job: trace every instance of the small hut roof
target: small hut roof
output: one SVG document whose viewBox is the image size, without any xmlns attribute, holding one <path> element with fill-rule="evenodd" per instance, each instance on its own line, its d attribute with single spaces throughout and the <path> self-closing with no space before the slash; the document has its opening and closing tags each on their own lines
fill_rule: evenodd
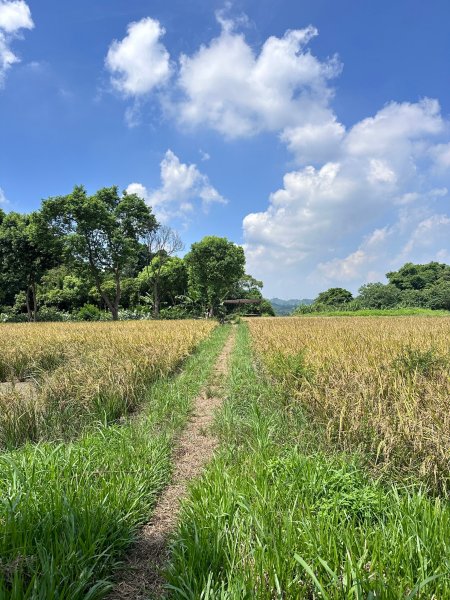
<svg viewBox="0 0 450 600">
<path fill-rule="evenodd" d="M 261 299 L 233 299 L 231 300 L 226 300 L 222 303 L 225 304 L 232 304 L 236 305 L 245 304 L 257 304 L 261 303 Z"/>
</svg>

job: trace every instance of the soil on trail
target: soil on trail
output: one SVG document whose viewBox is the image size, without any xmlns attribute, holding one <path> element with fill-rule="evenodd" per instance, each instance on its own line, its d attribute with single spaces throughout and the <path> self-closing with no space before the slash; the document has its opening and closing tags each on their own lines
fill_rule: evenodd
<svg viewBox="0 0 450 600">
<path fill-rule="evenodd" d="M 163 598 L 165 594 L 162 571 L 169 558 L 167 544 L 169 536 L 176 526 L 180 508 L 180 500 L 186 496 L 188 482 L 201 474 L 204 467 L 211 459 L 219 441 L 210 431 L 215 413 L 222 403 L 223 399 L 222 387 L 235 337 L 234 326 L 216 363 L 211 377 L 204 389 L 194 401 L 190 420 L 178 439 L 174 451 L 174 471 L 171 484 L 163 491 L 155 508 L 150 522 L 143 527 L 119 575 L 120 580 L 108 596 L 108 600 L 147 600 L 151 598 Z"/>
</svg>

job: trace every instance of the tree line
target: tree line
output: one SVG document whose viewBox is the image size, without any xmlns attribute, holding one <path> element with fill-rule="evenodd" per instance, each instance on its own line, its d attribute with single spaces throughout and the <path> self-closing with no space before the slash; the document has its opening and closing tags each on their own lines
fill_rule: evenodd
<svg viewBox="0 0 450 600">
<path fill-rule="evenodd" d="M 386 274 L 388 283 L 384 284 L 379 282 L 366 284 L 359 288 L 357 297 L 353 297 L 352 293 L 344 288 L 334 287 L 320 293 L 310 306 L 300 306 L 295 311 L 299 313 L 304 313 L 325 311 L 334 308 L 341 310 L 415 308 L 427 308 L 435 310 L 450 310 L 450 265 L 437 262 L 432 262 L 425 264 L 415 264 L 408 262 L 398 270 Z"/>
<path fill-rule="evenodd" d="M 184 258 L 177 256 L 185 247 L 177 231 L 158 222 L 150 207 L 137 194 L 120 194 L 116 186 L 101 189 L 91 196 L 83 186 L 76 186 L 70 194 L 43 200 L 40 209 L 29 214 L 0 211 L 0 320 L 5 321 L 69 320 L 74 319 L 95 320 L 108 317 L 117 320 L 121 315 L 125 318 L 179 318 L 195 316 L 223 316 L 226 312 L 224 300 L 242 298 L 259 300 L 252 310 L 258 314 L 273 314 L 272 306 L 261 296 L 262 282 L 245 273 L 245 259 L 243 248 L 224 238 L 209 236 L 193 244 Z"/>
</svg>

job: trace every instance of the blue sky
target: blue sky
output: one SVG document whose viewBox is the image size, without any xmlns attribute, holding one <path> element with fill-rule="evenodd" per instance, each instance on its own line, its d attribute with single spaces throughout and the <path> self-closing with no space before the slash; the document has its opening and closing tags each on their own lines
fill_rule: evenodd
<svg viewBox="0 0 450 600">
<path fill-rule="evenodd" d="M 158 218 L 179 230 L 187 246 L 207 234 L 222 235 L 245 246 L 249 272 L 264 281 L 267 296 L 311 297 L 324 288 L 339 284 L 353 291 L 365 282 L 383 280 L 385 273 L 408 261 L 450 260 L 450 65 L 450 5 L 447 0 L 365 0 L 253 0 L 229 2 L 138 0 L 0 0 L 0 203 L 4 210 L 28 211 L 38 208 L 42 198 L 68 193 L 75 184 L 83 184 L 91 191 L 114 184 L 139 193 L 153 206 Z"/>
</svg>

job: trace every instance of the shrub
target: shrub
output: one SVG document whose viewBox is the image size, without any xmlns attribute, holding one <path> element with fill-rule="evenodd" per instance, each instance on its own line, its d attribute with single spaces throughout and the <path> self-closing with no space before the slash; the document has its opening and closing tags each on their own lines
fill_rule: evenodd
<svg viewBox="0 0 450 600">
<path fill-rule="evenodd" d="M 174 306 L 166 308 L 160 310 L 160 318 L 165 319 L 187 319 L 192 318 L 192 314 L 186 308 L 182 306 Z"/>
<path fill-rule="evenodd" d="M 359 290 L 358 300 L 360 301 L 362 307 L 367 308 L 392 308 L 398 305 L 401 300 L 401 291 L 392 284 L 385 285 L 381 283 L 369 283 L 362 286 Z"/>
<path fill-rule="evenodd" d="M 450 282 L 444 281 L 432 287 L 427 290 L 426 291 L 428 302 L 427 301 L 428 307 L 435 310 L 438 309 L 450 310 Z"/>
<path fill-rule="evenodd" d="M 131 310 L 132 309 L 120 309 L 119 312 L 119 320 L 148 320 L 152 318 L 151 313 L 135 309 Z"/>
<path fill-rule="evenodd" d="M 37 314 L 37 320 L 47 322 L 63 322 L 73 320 L 72 314 L 66 312 L 57 310 L 56 308 L 44 306 L 39 311 Z"/>
<path fill-rule="evenodd" d="M 92 304 L 85 304 L 76 314 L 78 320 L 87 321 L 95 321 L 106 320 L 104 312 L 99 309 L 99 308 Z"/>
</svg>

